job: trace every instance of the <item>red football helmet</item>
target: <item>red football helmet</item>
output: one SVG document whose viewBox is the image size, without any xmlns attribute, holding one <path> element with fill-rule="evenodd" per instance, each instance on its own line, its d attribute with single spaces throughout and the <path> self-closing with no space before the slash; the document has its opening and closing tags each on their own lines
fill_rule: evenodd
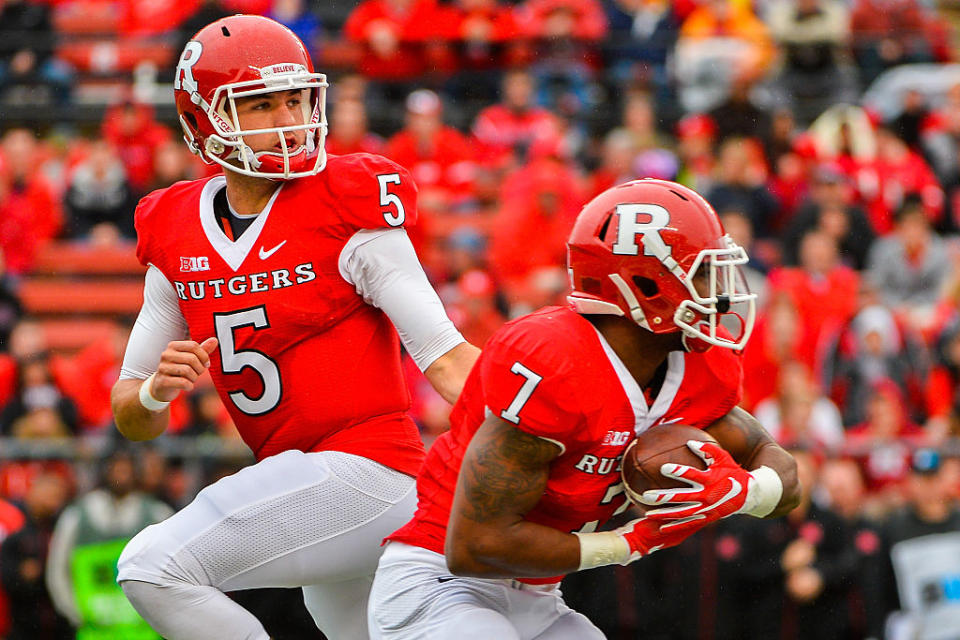
<svg viewBox="0 0 960 640">
<path fill-rule="evenodd" d="M 573 290 L 568 299 L 580 313 L 624 315 L 655 334 L 682 331 L 687 349 L 701 350 L 702 343 L 738 349 L 746 344 L 754 326 L 756 295 L 749 292 L 739 268 L 748 261 L 746 253 L 725 233 L 713 208 L 698 194 L 685 186 L 664 180 L 644 179 L 633 181 L 608 189 L 586 205 L 577 218 L 568 243 L 568 264 Z M 739 335 L 731 339 L 726 332 L 718 332 L 720 318 L 725 314 L 739 317 Z M 699 270 L 709 288 L 703 296 L 694 285 L 694 277 Z"/>
<path fill-rule="evenodd" d="M 231 171 L 250 176 L 284 179 L 313 175 L 324 169 L 326 159 L 324 145 L 327 129 L 325 109 L 326 76 L 315 72 L 305 45 L 288 28 L 268 18 L 251 15 L 234 15 L 214 22 L 200 30 L 186 45 L 177 65 L 174 83 L 175 99 L 185 139 L 190 149 L 208 163 L 214 162 Z M 302 91 L 303 124 L 243 131 L 239 123 L 235 102 L 237 98 L 290 90 Z M 276 132 L 282 150 L 254 152 L 244 141 L 244 135 Z M 306 129 L 306 144 L 289 149 L 285 133 Z"/>
</svg>

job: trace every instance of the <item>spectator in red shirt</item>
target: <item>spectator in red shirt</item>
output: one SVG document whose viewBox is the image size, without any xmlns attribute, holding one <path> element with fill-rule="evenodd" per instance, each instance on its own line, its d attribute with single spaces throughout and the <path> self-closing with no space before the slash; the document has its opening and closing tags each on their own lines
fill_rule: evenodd
<svg viewBox="0 0 960 640">
<path fill-rule="evenodd" d="M 869 492 L 888 508 L 902 503 L 902 484 L 908 474 L 911 449 L 925 442 L 925 435 L 922 429 L 910 421 L 904 407 L 902 395 L 897 385 L 889 380 L 878 380 L 873 386 L 867 407 L 866 420 L 847 431 L 847 449 L 852 458 L 857 460 L 864 472 Z"/>
<path fill-rule="evenodd" d="M 326 138 L 326 149 L 329 154 L 336 155 L 345 155 L 353 153 L 370 153 L 379 154 L 383 152 L 384 143 L 383 139 L 368 130 L 367 113 L 362 101 L 349 99 L 339 99 L 333 103 L 330 115 L 330 131 Z"/>
<path fill-rule="evenodd" d="M 408 169 L 413 176 L 420 190 L 419 206 L 425 211 L 446 211 L 450 208 L 465 204 L 471 195 L 475 171 L 474 151 L 467 138 L 453 128 L 442 124 L 442 103 L 434 92 L 421 89 L 409 94 L 406 103 L 406 127 L 389 139 L 385 152 L 386 156 Z"/>
<path fill-rule="evenodd" d="M 744 350 L 744 385 L 743 406 L 751 411 L 758 402 L 773 395 L 778 388 L 781 368 L 787 363 L 796 360 L 800 357 L 800 349 L 808 341 L 804 335 L 805 328 L 792 297 L 783 291 L 772 297 L 757 319 L 751 338 Z"/>
<path fill-rule="evenodd" d="M 752 412 L 776 441 L 797 444 L 822 453 L 835 454 L 842 448 L 845 436 L 840 412 L 834 403 L 822 393 L 806 366 L 796 361 L 784 363 L 780 373 L 777 393 L 758 403 Z"/>
<path fill-rule="evenodd" d="M 482 162 L 486 165 L 508 169 L 522 164 L 530 146 L 536 138 L 554 132 L 557 127 L 554 116 L 547 110 L 533 104 L 534 80 L 530 73 L 523 69 L 511 69 L 504 74 L 501 91 L 502 102 L 487 107 L 479 113 L 473 126 L 473 134 L 482 147 Z"/>
<path fill-rule="evenodd" d="M 198 0 L 153 0 L 146 2 L 139 0 L 124 0 L 120 5 L 121 16 L 120 27 L 123 34 L 129 36 L 149 36 L 165 34 L 174 30 L 200 8 Z"/>
<path fill-rule="evenodd" d="M 769 275 L 770 293 L 784 292 L 791 296 L 804 326 L 804 343 L 798 350 L 799 358 L 816 371 L 823 346 L 820 342 L 835 337 L 842 325 L 853 316 L 856 308 L 860 279 L 857 273 L 840 263 L 835 240 L 821 231 L 814 230 L 807 233 L 801 241 L 799 256 L 800 267 L 775 268 Z"/>
<path fill-rule="evenodd" d="M 502 205 L 493 225 L 491 236 L 490 261 L 494 274 L 503 285 L 510 305 L 527 297 L 528 276 L 539 267 L 563 267 L 566 259 L 566 241 L 576 216 L 584 202 L 579 188 L 576 174 L 556 157 L 541 157 L 512 175 L 503 187 Z"/>
<path fill-rule="evenodd" d="M 519 39 L 521 32 L 511 7 L 500 5 L 497 0 L 457 0 L 442 10 L 442 21 L 439 28 L 452 45 L 458 75 L 468 78 L 468 82 L 479 80 L 482 86 L 478 86 L 468 95 L 487 98 L 496 87 L 496 82 L 491 86 L 489 80 L 498 74 L 483 73 L 501 69 L 519 60 L 523 53 Z"/>
<path fill-rule="evenodd" d="M 476 345 L 482 347 L 490 336 L 507 320 L 497 307 L 497 288 L 491 276 L 483 270 L 475 269 L 462 274 L 453 287 L 452 294 L 445 296 L 445 303 L 451 319 L 467 340 Z"/>
<path fill-rule="evenodd" d="M 342 30 L 348 39 L 362 46 L 363 50 L 359 70 L 365 75 L 379 81 L 408 81 L 422 73 L 426 67 L 424 30 L 436 26 L 437 13 L 434 0 L 362 0 L 351 13 Z"/>
<path fill-rule="evenodd" d="M 918 0 L 857 0 L 852 9 L 850 27 L 854 55 L 864 87 L 868 85 L 884 70 L 902 64 L 917 62 L 929 62 L 934 60 L 934 44 L 930 24 L 935 21 L 935 16 L 930 16 Z"/>
<path fill-rule="evenodd" d="M 152 107 L 129 100 L 125 100 L 107 109 L 102 125 L 102 135 L 118 151 L 127 173 L 127 177 L 134 191 L 142 195 L 153 179 L 154 163 L 154 155 L 157 148 L 171 139 L 171 132 L 165 127 L 155 120 Z"/>
<path fill-rule="evenodd" d="M 75 405 L 78 412 L 80 425 L 83 432 L 101 430 L 112 422 L 110 395 L 112 385 L 118 376 L 130 328 L 115 322 L 110 333 L 94 341 L 74 355 L 57 358 L 53 364 L 53 371 L 56 384 Z M 173 408 L 173 413 L 177 414 L 179 409 Z"/>
<path fill-rule="evenodd" d="M 58 195 L 52 185 L 43 175 L 38 167 L 39 149 L 33 134 L 25 129 L 12 129 L 5 134 L 0 142 L 0 248 L 6 257 L 7 271 L 13 275 L 21 275 L 29 270 L 40 247 L 58 234 L 63 225 L 63 214 Z"/>
<path fill-rule="evenodd" d="M 594 0 L 528 0 L 520 10 L 520 20 L 528 35 L 541 38 L 571 37 L 575 39 L 587 41 L 599 41 L 607 34 L 607 21 L 602 5 Z"/>
<path fill-rule="evenodd" d="M 877 131 L 877 155 L 874 161 L 862 167 L 857 174 L 860 194 L 866 205 L 867 213 L 876 232 L 880 235 L 888 234 L 893 228 L 893 215 L 904 203 L 905 195 L 912 193 L 919 194 L 925 211 L 931 222 L 935 224 L 941 219 L 944 201 L 944 195 L 935 175 L 921 156 L 912 150 L 887 127 L 879 127 Z"/>
<path fill-rule="evenodd" d="M 712 187 L 716 161 L 714 149 L 717 134 L 716 125 L 710 117 L 702 114 L 694 114 L 685 117 L 678 122 L 676 129 L 680 167 L 678 181 L 692 188 L 699 193 L 706 193 Z"/>
</svg>

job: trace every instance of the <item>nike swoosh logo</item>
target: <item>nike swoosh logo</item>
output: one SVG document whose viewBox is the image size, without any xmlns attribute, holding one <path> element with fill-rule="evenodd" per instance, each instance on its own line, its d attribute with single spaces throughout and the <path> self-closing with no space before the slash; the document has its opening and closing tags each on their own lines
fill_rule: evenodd
<svg viewBox="0 0 960 640">
<path fill-rule="evenodd" d="M 742 485 L 735 478 L 729 478 L 732 486 L 726 495 L 720 500 L 697 511 L 696 514 L 701 514 L 719 507 L 728 501 L 738 496 L 742 489 Z"/>
<path fill-rule="evenodd" d="M 665 425 L 677 423 L 683 420 L 683 417 L 673 419 L 669 420 L 662 420 L 658 422 L 658 426 L 663 425 Z"/>
<path fill-rule="evenodd" d="M 286 242 L 286 239 L 274 247 L 269 250 L 265 251 L 264 247 L 261 246 L 259 250 L 259 259 L 263 260 L 267 259 L 283 246 Z"/>
<path fill-rule="evenodd" d="M 457 579 L 457 577 L 455 576 L 449 576 L 447 577 L 438 577 L 437 580 L 440 583 L 444 583 L 453 580 Z"/>
</svg>

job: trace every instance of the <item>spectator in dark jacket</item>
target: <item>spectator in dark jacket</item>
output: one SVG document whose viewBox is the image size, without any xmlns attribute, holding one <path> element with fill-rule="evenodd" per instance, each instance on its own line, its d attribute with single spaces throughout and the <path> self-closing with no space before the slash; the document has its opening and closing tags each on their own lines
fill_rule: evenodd
<svg viewBox="0 0 960 640">
<path fill-rule="evenodd" d="M 34 104 L 44 101 L 67 102 L 69 98 L 73 72 L 69 65 L 53 56 L 56 35 L 51 20 L 51 9 L 48 3 L 32 2 L 25 0 L 8 0 L 0 5 L 0 96 L 17 102 Z M 10 96 L 14 88 L 23 92 L 20 96 Z M 37 88 L 47 88 L 48 93 L 36 92 Z"/>
<path fill-rule="evenodd" d="M 57 613 L 47 592 L 44 575 L 50 539 L 57 516 L 68 500 L 68 486 L 60 475 L 49 473 L 34 477 L 25 499 L 26 522 L 20 530 L 5 539 L 0 547 L 0 578 L 10 600 L 11 618 L 11 630 L 6 640 L 68 640 L 74 638 L 74 634 L 68 621 Z"/>
<path fill-rule="evenodd" d="M 960 571 L 960 511 L 955 504 L 955 475 L 942 460 L 940 453 L 932 449 L 919 449 L 912 455 L 907 490 L 909 502 L 905 508 L 891 516 L 883 528 L 885 557 L 889 561 L 886 585 L 888 609 L 895 612 L 888 624 L 892 638 L 895 629 L 897 636 L 926 640 L 951 637 L 960 626 L 960 606 L 953 589 Z"/>
<path fill-rule="evenodd" d="M 814 173 L 809 196 L 800 206 L 788 224 L 783 237 L 784 253 L 784 263 L 791 265 L 798 265 L 800 241 L 807 232 L 814 229 L 819 230 L 834 238 L 840 251 L 841 260 L 853 269 L 861 270 L 866 266 L 868 252 L 876 236 L 864 211 L 851 203 L 852 190 L 847 177 L 839 165 L 828 163 L 817 168 Z"/>
<path fill-rule="evenodd" d="M 102 244 L 108 244 L 111 239 L 115 241 L 121 237 L 136 238 L 133 226 L 133 214 L 135 206 L 132 190 L 120 158 L 106 140 L 97 140 L 92 144 L 88 158 L 76 168 L 70 180 L 66 196 L 66 202 L 70 216 L 69 224 L 72 236 L 97 240 Z"/>
<path fill-rule="evenodd" d="M 847 598 L 856 570 L 849 533 L 842 519 L 835 513 L 820 506 L 812 500 L 817 474 L 816 462 L 809 451 L 792 450 L 798 466 L 798 475 L 804 490 L 801 504 L 784 518 L 770 520 L 758 519 L 731 521 L 737 545 L 746 550 L 737 568 L 739 586 L 751 601 L 749 613 L 741 616 L 739 638 L 812 638 L 827 640 L 847 638 L 849 616 Z"/>
</svg>

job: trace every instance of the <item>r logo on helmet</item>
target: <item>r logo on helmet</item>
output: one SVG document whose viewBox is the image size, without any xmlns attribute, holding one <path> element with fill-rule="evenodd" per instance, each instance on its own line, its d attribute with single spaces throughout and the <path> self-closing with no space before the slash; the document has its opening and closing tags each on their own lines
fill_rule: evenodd
<svg viewBox="0 0 960 640">
<path fill-rule="evenodd" d="M 178 62 L 175 75 L 174 85 L 174 89 L 178 90 L 182 89 L 190 93 L 197 91 L 198 86 L 193 76 L 192 68 L 199 60 L 202 50 L 202 44 L 197 41 L 189 41 L 186 45 Z"/>
<path fill-rule="evenodd" d="M 617 240 L 611 249 L 613 253 L 619 255 L 639 255 L 639 247 L 636 240 L 638 234 L 643 234 L 644 255 L 662 258 L 670 254 L 670 247 L 665 243 L 660 234 L 660 230 L 668 226 L 670 222 L 670 215 L 666 208 L 653 204 L 640 204 L 629 203 L 617 205 L 615 211 L 618 220 L 617 235 Z M 637 220 L 640 213 L 649 216 L 649 220 L 641 221 Z"/>
</svg>

